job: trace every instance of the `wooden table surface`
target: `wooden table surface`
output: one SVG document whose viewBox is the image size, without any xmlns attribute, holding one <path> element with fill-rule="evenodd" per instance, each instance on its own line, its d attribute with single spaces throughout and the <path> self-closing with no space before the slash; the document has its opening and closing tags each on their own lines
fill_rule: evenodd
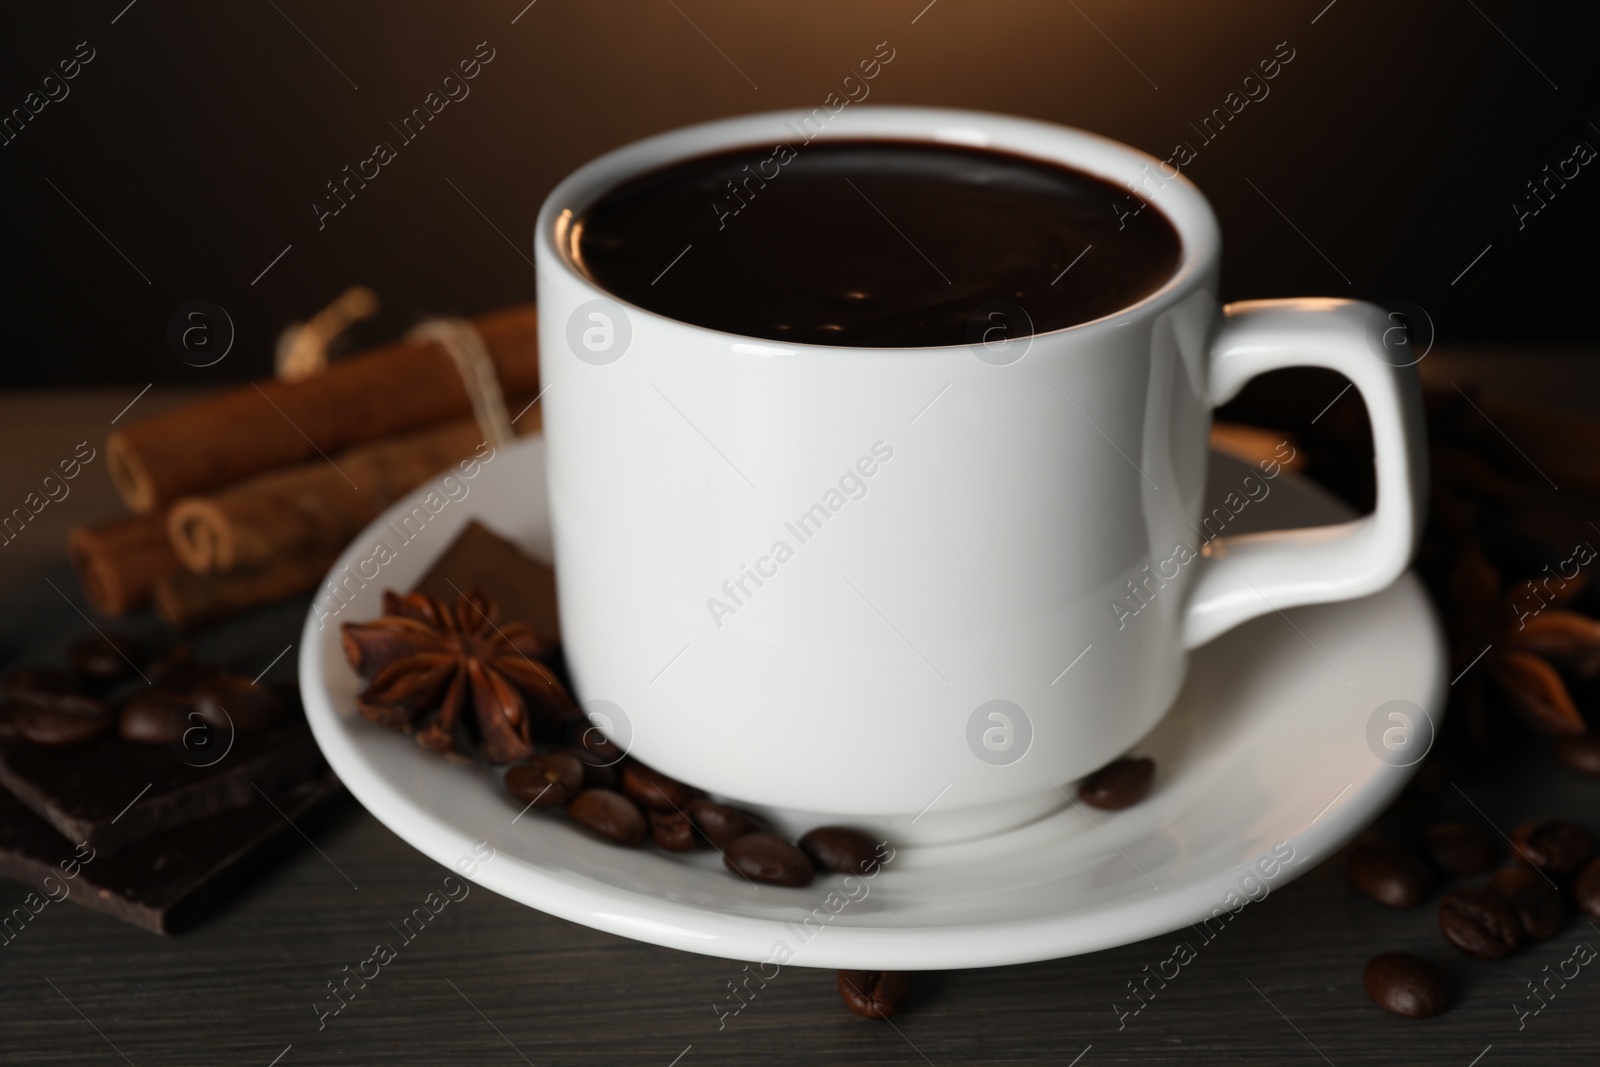
<svg viewBox="0 0 1600 1067">
<path fill-rule="evenodd" d="M 1580 920 L 1501 964 L 1472 961 L 1450 950 L 1435 930 L 1436 903 L 1406 914 L 1384 909 L 1348 889 L 1338 855 L 1246 910 L 1136 1016 L 1120 1022 L 1113 1007 L 1144 968 L 1168 957 L 1183 932 L 1085 956 L 1029 965 L 920 975 L 914 1001 L 893 1026 L 856 1019 L 838 1003 L 833 972 L 788 968 L 724 1026 L 715 1011 L 739 965 L 625 940 L 542 914 L 480 889 L 448 908 L 338 1015 L 319 1028 L 318 1003 L 328 983 L 393 935 L 390 926 L 438 886 L 442 871 L 348 800 L 257 885 L 186 936 L 166 940 L 71 904 L 52 904 L 0 951 L 0 1062 L 8 1064 L 258 1065 L 357 1064 L 681 1064 L 1081 1064 L 1439 1064 L 1457 1067 L 1596 1062 L 1600 1055 L 1600 972 L 1584 971 L 1521 1028 L 1515 1009 L 1529 980 L 1568 957 L 1578 940 L 1600 945 L 1600 931 Z M 61 546 L 67 524 L 117 513 L 101 458 L 0 554 L 0 655 L 7 666 L 57 655 L 63 642 L 89 629 Z M 0 395 L 0 503 L 18 502 L 56 460 L 85 438 L 96 446 L 134 391 Z M 1522 820 L 1559 813 L 1600 829 L 1600 784 L 1532 762 L 1467 787 L 1482 814 L 1461 803 L 1451 815 L 1508 829 Z M 1441 965 L 1458 986 L 1458 1000 L 1446 1015 L 1420 1023 L 1391 1018 L 1368 1003 L 1360 979 L 1367 958 L 1384 950 L 1411 950 Z M 1594 398 L 1592 360 L 1507 361 L 1479 354 L 1429 360 L 1428 373 L 1459 381 L 1508 379 L 1527 396 L 1541 375 L 1556 403 Z M 210 632 L 196 646 L 243 665 L 263 665 L 296 638 L 303 605 L 286 605 Z M 22 902 L 24 887 L 0 880 L 0 911 Z M 180 398 L 153 390 L 135 408 L 141 416 Z M 272 673 L 289 677 L 291 654 Z"/>
</svg>

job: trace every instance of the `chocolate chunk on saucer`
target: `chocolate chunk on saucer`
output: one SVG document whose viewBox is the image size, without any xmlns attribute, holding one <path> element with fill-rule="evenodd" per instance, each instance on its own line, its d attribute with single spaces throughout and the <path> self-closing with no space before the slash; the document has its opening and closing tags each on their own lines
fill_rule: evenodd
<svg viewBox="0 0 1600 1067">
<path fill-rule="evenodd" d="M 264 733 L 227 737 L 224 731 L 212 731 L 202 747 L 197 733 L 189 746 L 129 743 L 113 729 L 78 744 L 43 746 L 18 737 L 0 740 L 0 782 L 20 801 L 74 843 L 84 842 L 103 853 L 111 853 L 163 831 L 260 801 L 259 789 L 269 793 L 303 779 L 320 766 L 321 756 L 297 706 L 281 726 Z"/>
<path fill-rule="evenodd" d="M 460 533 L 413 589 L 452 604 L 476 587 L 492 598 L 498 606 L 500 619 L 527 623 L 544 644 L 558 644 L 560 639 L 554 570 L 528 555 L 514 543 L 473 520 Z"/>
<path fill-rule="evenodd" d="M 258 793 L 252 803 L 148 837 L 113 854 L 67 838 L 10 793 L 0 789 L 0 874 L 27 885 L 33 892 L 18 892 L 5 939 L 16 936 L 16 918 L 38 913 L 58 902 L 71 901 L 157 933 L 174 934 L 191 926 L 249 880 L 252 874 L 302 840 L 300 832 L 322 807 L 343 790 L 337 778 L 324 767 L 311 776 L 271 793 L 271 804 Z"/>
</svg>

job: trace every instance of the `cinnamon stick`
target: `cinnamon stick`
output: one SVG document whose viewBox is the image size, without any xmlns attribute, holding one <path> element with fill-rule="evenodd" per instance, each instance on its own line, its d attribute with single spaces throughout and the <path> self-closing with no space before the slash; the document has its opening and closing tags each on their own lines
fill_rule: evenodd
<svg viewBox="0 0 1600 1067">
<path fill-rule="evenodd" d="M 180 566 L 155 584 L 153 595 L 156 611 L 170 625 L 180 630 L 229 614 L 307 593 L 316 587 L 337 557 L 335 552 L 278 557 L 260 567 L 239 569 L 225 574 L 195 574 Z"/>
<path fill-rule="evenodd" d="M 467 415 L 473 408 L 453 361 L 436 342 L 394 343 L 343 359 L 315 377 L 293 382 L 267 380 L 166 412 L 113 432 L 107 440 L 107 469 L 122 499 L 134 511 L 146 514 L 177 499 L 285 465 L 319 458 L 361 443 Z M 473 319 L 493 360 L 501 388 L 507 396 L 533 392 L 538 384 L 536 310 L 530 304 Z"/>
<path fill-rule="evenodd" d="M 396 499 L 453 464 L 487 452 L 482 431 L 471 418 L 360 446 L 326 460 L 321 458 L 255 476 L 210 495 L 178 499 L 168 513 L 167 531 L 179 561 L 195 573 L 228 572 L 238 568 L 257 568 L 277 560 L 315 555 L 321 558 L 337 552 Z"/>
<path fill-rule="evenodd" d="M 73 527 L 68 536 L 68 552 L 86 598 L 95 610 L 108 616 L 120 616 L 148 603 L 156 583 L 183 568 L 168 539 L 166 513 L 121 518 L 101 525 Z"/>
</svg>

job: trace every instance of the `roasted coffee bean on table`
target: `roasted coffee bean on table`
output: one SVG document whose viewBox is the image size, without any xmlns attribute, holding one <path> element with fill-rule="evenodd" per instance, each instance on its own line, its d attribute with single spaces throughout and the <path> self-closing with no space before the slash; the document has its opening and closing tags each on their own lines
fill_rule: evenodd
<svg viewBox="0 0 1600 1067">
<path fill-rule="evenodd" d="M 129 698 L 120 709 L 118 717 L 118 730 L 123 740 L 136 744 L 169 745 L 180 742 L 191 723 L 188 717 L 194 708 L 189 696 L 161 689 L 147 689 Z"/>
<path fill-rule="evenodd" d="M 811 859 L 797 846 L 775 835 L 767 833 L 750 833 L 737 838 L 724 852 L 725 865 L 731 870 L 754 881 L 792 887 L 805 886 L 813 880 L 814 868 Z"/>
<path fill-rule="evenodd" d="M 1371 898 L 1390 907 L 1405 909 L 1418 906 L 1431 895 L 1435 882 L 1433 872 L 1415 854 L 1391 842 L 1383 841 L 1366 841 L 1354 845 L 1350 851 L 1347 863 L 1348 874 L 1353 884 Z"/>
<path fill-rule="evenodd" d="M 1442 872 L 1453 877 L 1465 877 L 1481 874 L 1492 869 L 1500 859 L 1502 850 L 1498 842 L 1479 825 L 1457 822 L 1444 822 L 1430 827 L 1424 832 L 1423 843 L 1429 857 Z"/>
<path fill-rule="evenodd" d="M 144 673 L 153 687 L 184 693 L 190 692 L 201 682 L 224 673 L 221 665 L 208 661 L 196 660 L 188 646 L 178 645 L 164 653 L 145 668 Z"/>
<path fill-rule="evenodd" d="M 839 970 L 836 982 L 840 996 L 852 1012 L 866 1019 L 886 1019 L 900 1012 L 909 994 L 911 983 L 907 972 Z"/>
<path fill-rule="evenodd" d="M 4 680 L 5 691 L 9 701 L 45 711 L 73 714 L 100 715 L 107 711 L 105 703 L 89 692 L 83 682 L 67 672 L 49 668 L 25 668 L 9 673 Z"/>
<path fill-rule="evenodd" d="M 1439 917 L 1441 931 L 1450 943 L 1465 954 L 1487 960 L 1501 959 L 1517 949 L 1523 942 L 1522 926 L 1515 911 L 1502 898 L 1486 889 L 1464 888 L 1447 893 L 1441 902 Z"/>
<path fill-rule="evenodd" d="M 846 827 L 825 826 L 813 829 L 800 838 L 798 845 L 813 861 L 818 868 L 835 873 L 856 874 L 872 873 L 878 866 L 877 845 L 873 838 L 858 830 Z"/>
<path fill-rule="evenodd" d="M 701 841 L 687 815 L 679 811 L 664 812 L 652 809 L 647 811 L 651 837 L 656 845 L 667 851 L 686 852 L 698 849 Z"/>
<path fill-rule="evenodd" d="M 138 672 L 136 666 L 142 655 L 140 648 L 131 638 L 115 633 L 97 633 L 77 640 L 68 647 L 67 658 L 74 671 L 100 682 L 115 682 L 134 677 Z"/>
<path fill-rule="evenodd" d="M 1529 940 L 1542 940 L 1554 936 L 1559 930 L 1566 916 L 1566 903 L 1562 894 L 1541 871 L 1522 865 L 1502 867 L 1490 880 L 1487 888 L 1507 902 L 1516 914 L 1524 933 Z"/>
<path fill-rule="evenodd" d="M 761 831 L 761 827 L 753 818 L 737 809 L 701 798 L 693 800 L 685 805 L 685 812 L 702 835 L 718 850 L 724 852 L 740 837 Z"/>
<path fill-rule="evenodd" d="M 1572 824 L 1556 821 L 1541 821 L 1522 824 L 1511 835 L 1514 848 L 1520 858 L 1533 866 L 1550 874 L 1561 876 L 1573 874 L 1585 864 L 1594 853 L 1594 839 L 1588 831 Z"/>
<path fill-rule="evenodd" d="M 597 835 L 617 843 L 632 847 L 643 846 L 647 836 L 647 828 L 644 816 L 639 807 L 621 793 L 603 789 L 586 789 L 578 794 L 566 807 L 567 813 L 578 823 Z"/>
<path fill-rule="evenodd" d="M 1437 1015 L 1448 1006 L 1448 988 L 1443 975 L 1431 964 L 1415 955 L 1399 952 L 1389 952 L 1375 957 L 1367 964 L 1363 976 L 1363 984 L 1370 999 L 1380 1007 L 1402 1017 L 1418 1019 Z"/>
<path fill-rule="evenodd" d="M 1576 907 L 1591 919 L 1600 920 L 1600 857 L 1597 857 L 1582 869 L 1574 881 L 1573 890 L 1573 900 Z"/>
<path fill-rule="evenodd" d="M 680 810 L 692 800 L 700 796 L 700 791 L 636 761 L 632 761 L 621 768 L 621 787 L 623 792 L 637 803 L 648 809 L 666 811 Z"/>
<path fill-rule="evenodd" d="M 1567 737 L 1557 740 L 1554 746 L 1555 755 L 1562 764 L 1571 769 L 1590 776 L 1600 777 L 1600 734 L 1591 732 L 1572 737 Z"/>
<path fill-rule="evenodd" d="M 505 784 L 513 796 L 521 802 L 538 807 L 561 807 L 572 801 L 583 789 L 585 782 L 584 766 L 573 753 L 562 751 L 533 756 L 525 763 L 512 767 L 505 772 Z"/>
<path fill-rule="evenodd" d="M 1142 757 L 1123 757 L 1094 772 L 1080 782 L 1078 789 L 1079 800 L 1096 808 L 1113 811 L 1125 809 L 1143 800 L 1150 793 L 1155 771 L 1155 761 Z"/>
<path fill-rule="evenodd" d="M 200 721 L 220 731 L 224 737 L 230 729 L 240 735 L 251 735 L 266 732 L 283 720 L 285 711 L 282 701 L 271 689 L 243 677 L 230 674 L 223 674 L 200 682 L 190 694 Z"/>
<path fill-rule="evenodd" d="M 37 745 L 54 747 L 75 745 L 93 739 L 110 726 L 113 716 L 103 707 L 97 712 L 72 712 L 39 708 L 24 708 L 15 712 L 12 718 L 12 726 L 17 736 Z"/>
</svg>

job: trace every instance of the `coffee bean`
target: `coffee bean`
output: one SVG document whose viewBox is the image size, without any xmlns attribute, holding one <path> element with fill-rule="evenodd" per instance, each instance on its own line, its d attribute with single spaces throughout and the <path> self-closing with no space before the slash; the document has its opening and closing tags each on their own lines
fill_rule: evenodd
<svg viewBox="0 0 1600 1067">
<path fill-rule="evenodd" d="M 200 721 L 226 734 L 230 729 L 241 737 L 267 732 L 283 720 L 285 712 L 281 699 L 271 689 L 237 675 L 224 674 L 199 682 L 192 692 L 192 699 Z"/>
<path fill-rule="evenodd" d="M 621 790 L 637 803 L 648 809 L 666 811 L 680 810 L 692 800 L 700 795 L 699 791 L 637 761 L 631 761 L 621 769 Z"/>
<path fill-rule="evenodd" d="M 113 682 L 134 676 L 137 672 L 135 664 L 142 657 L 138 645 L 125 635 L 97 633 L 74 641 L 68 648 L 67 656 L 72 669 L 82 675 L 100 682 Z"/>
<path fill-rule="evenodd" d="M 1394 1014 L 1409 1018 L 1427 1018 L 1442 1012 L 1448 1004 L 1447 986 L 1443 976 L 1435 967 L 1419 957 L 1407 953 L 1391 952 L 1374 957 L 1366 966 L 1363 976 L 1363 984 L 1370 999 L 1377 1005 Z"/>
<path fill-rule="evenodd" d="M 632 847 L 643 846 L 647 833 L 645 818 L 640 810 L 631 800 L 619 793 L 602 789 L 586 789 L 578 794 L 566 807 L 567 813 L 582 826 L 603 838 Z"/>
<path fill-rule="evenodd" d="M 81 681 L 66 672 L 50 668 L 25 668 L 8 674 L 5 679 L 5 687 L 8 698 L 12 701 L 39 710 L 68 714 L 104 716 L 108 709 L 105 703 L 89 693 Z"/>
<path fill-rule="evenodd" d="M 625 751 L 607 738 L 605 734 L 586 717 L 579 717 L 571 720 L 567 725 L 568 743 L 580 756 L 586 762 L 601 766 L 616 766 L 626 755 Z"/>
<path fill-rule="evenodd" d="M 1424 847 L 1435 864 L 1443 873 L 1455 877 L 1465 877 L 1480 874 L 1493 868 L 1500 858 L 1501 850 L 1496 840 L 1478 825 L 1458 822 L 1446 822 L 1429 827 L 1424 835 Z"/>
<path fill-rule="evenodd" d="M 1441 932 L 1452 945 L 1467 955 L 1490 960 L 1500 959 L 1514 951 L 1523 941 L 1522 927 L 1516 914 L 1506 902 L 1486 889 L 1464 888 L 1447 893 L 1441 902 L 1439 917 Z"/>
<path fill-rule="evenodd" d="M 736 809 L 704 799 L 695 799 L 685 805 L 685 811 L 701 834 L 717 849 L 724 852 L 740 837 L 760 831 L 761 827 L 753 818 Z"/>
<path fill-rule="evenodd" d="M 647 813 L 652 840 L 665 851 L 686 852 L 696 850 L 700 845 L 700 839 L 686 814 L 676 811 L 664 812 L 650 809 Z"/>
<path fill-rule="evenodd" d="M 1394 908 L 1412 908 L 1424 902 L 1433 891 L 1435 880 L 1431 870 L 1412 852 L 1388 841 L 1367 841 L 1352 846 L 1348 857 L 1347 868 L 1350 879 L 1357 888 L 1378 902 Z"/>
<path fill-rule="evenodd" d="M 108 709 L 95 713 L 69 712 L 36 708 L 27 708 L 15 714 L 14 727 L 20 737 L 37 745 L 62 746 L 77 744 L 92 739 L 110 726 L 112 717 Z"/>
<path fill-rule="evenodd" d="M 531 757 L 527 762 L 506 770 L 504 780 L 509 792 L 519 801 L 538 807 L 565 806 L 584 788 L 584 768 L 580 761 L 569 752 L 554 752 Z"/>
<path fill-rule="evenodd" d="M 571 756 L 578 761 L 582 768 L 585 786 L 589 788 L 600 788 L 615 791 L 619 790 L 619 777 L 617 768 L 613 763 L 593 762 L 602 758 L 593 753 L 581 748 L 567 748 L 555 750 Z"/>
<path fill-rule="evenodd" d="M 739 837 L 725 850 L 724 857 L 727 868 L 754 881 L 786 886 L 805 886 L 814 878 L 814 867 L 809 857 L 795 845 L 770 833 L 751 833 Z"/>
<path fill-rule="evenodd" d="M 195 659 L 192 652 L 187 646 L 178 645 L 151 662 L 144 672 L 153 687 L 183 693 L 191 691 L 201 682 L 223 673 L 220 665 Z"/>
<path fill-rule="evenodd" d="M 1487 888 L 1508 903 L 1516 914 L 1524 934 L 1530 940 L 1542 940 L 1554 936 L 1559 930 L 1565 918 L 1566 906 L 1562 895 L 1542 873 L 1521 864 L 1502 868 L 1488 882 Z"/>
<path fill-rule="evenodd" d="M 847 1007 L 858 1016 L 869 1019 L 886 1019 L 900 1011 L 910 991 L 910 975 L 905 972 L 839 970 L 836 982 L 839 993 Z"/>
<path fill-rule="evenodd" d="M 1512 841 L 1519 858 L 1537 868 L 1551 874 L 1562 876 L 1574 873 L 1587 862 L 1594 852 L 1594 839 L 1588 831 L 1572 824 L 1553 821 L 1525 823 L 1513 832 Z"/>
<path fill-rule="evenodd" d="M 190 664 L 194 661 L 193 652 L 187 645 L 179 644 L 159 653 L 147 663 L 143 672 L 152 684 L 157 684 L 174 671 Z"/>
<path fill-rule="evenodd" d="M 1589 776 L 1600 777 L 1600 734 L 1586 733 L 1578 736 L 1561 738 L 1554 744 L 1554 752 L 1558 760 L 1569 768 Z"/>
<path fill-rule="evenodd" d="M 1079 783 L 1078 796 L 1085 803 L 1104 810 L 1123 810 L 1144 799 L 1150 791 L 1155 771 L 1155 761 L 1141 757 L 1125 757 L 1114 761 L 1091 774 Z"/>
<path fill-rule="evenodd" d="M 181 742 L 187 730 L 195 724 L 189 717 L 194 708 L 186 695 L 159 689 L 147 689 L 128 699 L 121 708 L 118 717 L 118 731 L 122 739 L 131 743 L 153 745 L 169 745 Z"/>
<path fill-rule="evenodd" d="M 1593 919 L 1600 920 L 1600 858 L 1596 858 L 1583 868 L 1575 880 L 1573 887 L 1574 902 L 1581 912 Z"/>
<path fill-rule="evenodd" d="M 878 866 L 877 843 L 865 833 L 848 827 L 826 826 L 813 829 L 799 839 L 798 845 L 821 869 L 835 873 L 854 874 L 866 874 L 875 872 Z"/>
</svg>

